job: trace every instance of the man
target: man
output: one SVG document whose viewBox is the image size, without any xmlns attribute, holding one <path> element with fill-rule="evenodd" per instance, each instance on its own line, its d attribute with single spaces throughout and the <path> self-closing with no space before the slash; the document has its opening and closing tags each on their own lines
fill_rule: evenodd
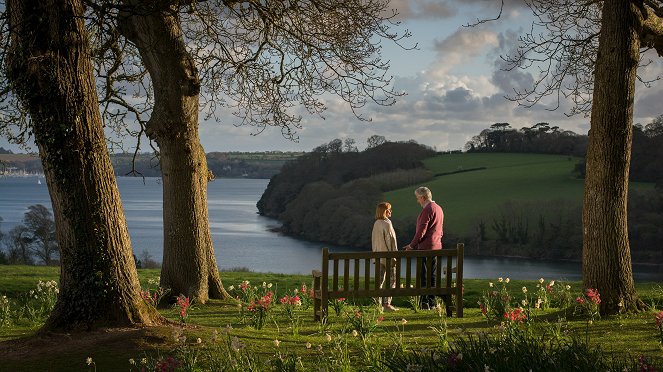
<svg viewBox="0 0 663 372">
<path fill-rule="evenodd" d="M 402 249 L 409 250 L 415 249 L 420 250 L 437 250 L 442 249 L 443 224 L 444 214 L 442 208 L 432 200 L 432 192 L 426 187 L 419 187 L 414 191 L 418 204 L 423 208 L 417 219 L 415 235 L 410 243 Z M 420 300 L 422 309 L 433 309 L 436 305 L 435 296 L 431 295 L 423 295 Z M 427 270 L 426 258 L 423 258 L 420 270 L 420 275 L 422 287 L 427 285 Z M 430 287 L 436 286 L 436 278 L 434 274 L 436 269 L 436 258 L 432 258 Z"/>
</svg>

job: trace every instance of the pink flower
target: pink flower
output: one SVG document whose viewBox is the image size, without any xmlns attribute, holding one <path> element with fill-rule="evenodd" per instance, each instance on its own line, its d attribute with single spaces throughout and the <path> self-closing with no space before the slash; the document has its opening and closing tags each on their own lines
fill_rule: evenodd
<svg viewBox="0 0 663 372">
<path fill-rule="evenodd" d="M 522 323 L 527 320 L 527 315 L 524 313 L 522 308 L 517 308 L 515 309 L 508 309 L 506 313 L 505 311 L 504 318 L 509 321 Z"/>
<path fill-rule="evenodd" d="M 600 296 L 600 295 L 597 289 L 594 289 L 590 288 L 586 290 L 586 295 L 597 305 L 601 303 Z"/>
<path fill-rule="evenodd" d="M 579 297 L 577 297 L 576 300 L 576 302 L 580 304 L 584 304 L 585 302 L 585 300 L 583 298 Z"/>
<path fill-rule="evenodd" d="M 655 313 L 656 325 L 659 329 L 663 328 L 663 311 L 661 311 L 656 314 Z"/>
</svg>

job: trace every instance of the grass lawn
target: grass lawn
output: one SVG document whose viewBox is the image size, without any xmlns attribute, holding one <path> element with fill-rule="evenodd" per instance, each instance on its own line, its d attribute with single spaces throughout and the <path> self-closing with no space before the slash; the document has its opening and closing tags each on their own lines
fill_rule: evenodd
<svg viewBox="0 0 663 372">
<path fill-rule="evenodd" d="M 485 167 L 486 169 L 439 176 L 426 183 L 433 193 L 433 198 L 443 207 L 445 214 L 445 231 L 457 235 L 470 234 L 481 219 L 489 223 L 494 215 L 505 202 L 514 201 L 551 204 L 563 200 L 573 204 L 582 202 L 584 181 L 575 177 L 572 172 L 579 159 L 560 155 L 495 153 L 464 153 L 462 154 L 441 154 L 425 160 L 424 165 L 435 174 Z M 407 216 L 416 217 L 421 210 L 413 195 L 414 187 L 405 188 L 385 193 L 385 199 L 393 205 L 394 215 L 398 217 Z M 651 188 L 654 184 L 642 183 L 631 183 L 632 188 Z"/>
<path fill-rule="evenodd" d="M 367 339 L 352 336 L 355 306 L 345 305 L 345 312 L 337 316 L 330 307 L 330 315 L 326 325 L 312 321 L 312 309 L 294 308 L 294 327 L 282 304 L 271 305 L 265 326 L 259 330 L 252 327 L 249 312 L 242 313 L 236 302 L 229 300 L 212 300 L 205 304 L 192 304 L 186 324 L 180 323 L 178 310 L 174 308 L 163 309 L 162 314 L 173 321 L 171 325 L 130 329 L 114 329 L 68 334 L 57 334 L 33 337 L 44 319 L 31 320 L 24 317 L 0 328 L 0 371 L 70 371 L 87 370 L 108 371 L 141 369 L 128 363 L 131 357 L 138 363 L 144 357 L 152 364 L 171 356 L 188 366 L 195 365 L 202 370 L 218 370 L 230 358 L 240 358 L 236 370 L 246 370 L 252 363 L 258 363 L 253 370 L 289 370 L 283 366 L 265 365 L 266 360 L 294 363 L 301 370 L 319 370 L 320 366 L 334 370 L 381 370 L 370 366 L 379 358 L 379 350 L 402 350 L 413 353 L 440 348 L 445 338 L 454 346 L 462 339 L 482 333 L 497 335 L 502 324 L 496 320 L 487 321 L 476 304 L 489 289 L 489 280 L 465 280 L 465 318 L 446 318 L 433 311 L 413 311 L 405 298 L 393 299 L 400 311 L 383 313 L 384 319 L 377 324 L 373 315 L 374 307 L 368 304 L 363 308 L 369 327 Z M 528 329 L 547 338 L 576 336 L 583 340 L 588 339 L 591 346 L 597 346 L 611 357 L 635 360 L 641 355 L 662 363 L 663 353 L 659 344 L 660 339 L 653 314 L 655 308 L 662 309 L 663 291 L 658 283 L 637 283 L 638 293 L 652 309 L 636 314 L 627 314 L 594 320 L 590 326 L 586 315 L 573 315 L 573 309 L 532 310 Z M 57 280 L 59 268 L 49 267 L 0 266 L 0 294 L 15 300 L 36 287 L 37 281 Z M 277 303 L 284 294 L 311 282 L 310 276 L 237 272 L 221 272 L 226 289 L 233 285 L 236 293 L 240 283 L 245 280 L 261 288 L 263 282 L 273 284 L 269 290 L 276 292 L 273 302 Z M 531 294 L 536 291 L 536 281 L 513 281 L 507 285 L 515 306 L 524 296 L 522 287 L 526 286 Z M 159 270 L 138 270 L 141 281 L 146 288 L 159 276 Z M 570 282 L 573 294 L 581 294 L 580 283 Z M 94 364 L 87 366 L 84 360 L 90 356 Z"/>
</svg>

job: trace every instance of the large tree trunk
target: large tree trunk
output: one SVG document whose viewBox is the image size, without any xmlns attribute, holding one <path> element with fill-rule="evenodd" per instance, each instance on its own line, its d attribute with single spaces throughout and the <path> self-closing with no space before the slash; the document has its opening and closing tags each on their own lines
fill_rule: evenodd
<svg viewBox="0 0 663 372">
<path fill-rule="evenodd" d="M 597 288 L 601 296 L 601 314 L 612 314 L 624 309 L 635 309 L 641 305 L 635 290 L 627 227 L 627 201 L 629 168 L 631 153 L 633 107 L 636 73 L 639 60 L 639 35 L 642 16 L 636 4 L 628 0 L 603 1 L 602 25 L 596 64 L 594 90 L 589 138 L 586 160 L 586 173 L 583 209 L 583 285 L 587 288 Z"/>
<path fill-rule="evenodd" d="M 10 23 L 10 42 L 7 67 L 12 89 L 29 111 L 32 121 L 32 129 L 40 154 L 53 207 L 61 258 L 60 292 L 54 309 L 43 330 L 70 328 L 92 328 L 98 326 L 124 326 L 138 323 L 149 324 L 161 319 L 157 312 L 143 301 L 139 294 L 140 288 L 120 198 L 106 146 L 98 105 L 88 43 L 88 37 L 83 21 L 83 9 L 80 0 L 8 0 L 6 5 Z"/>
<path fill-rule="evenodd" d="M 155 103 L 150 119 L 147 124 L 147 134 L 158 143 L 160 154 L 160 161 L 163 180 L 163 200 L 164 246 L 161 285 L 171 290 L 174 295 L 184 294 L 203 304 L 209 298 L 222 298 L 228 296 L 222 286 L 214 253 L 209 226 L 207 199 L 207 186 L 210 176 L 204 152 L 198 136 L 198 111 L 200 82 L 195 64 L 185 47 L 176 7 L 161 9 L 144 9 L 138 5 L 133 10 L 124 12 L 120 17 L 121 33 L 136 45 L 153 82 L 155 97 Z"/>
</svg>

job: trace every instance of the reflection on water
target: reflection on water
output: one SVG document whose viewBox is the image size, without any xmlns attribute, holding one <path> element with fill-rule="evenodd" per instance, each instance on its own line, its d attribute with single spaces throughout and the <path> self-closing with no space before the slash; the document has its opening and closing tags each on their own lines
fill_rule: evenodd
<svg viewBox="0 0 663 372">
<path fill-rule="evenodd" d="M 209 183 L 208 191 L 210 226 L 219 268 L 246 267 L 258 272 L 310 274 L 312 269 L 320 269 L 321 248 L 327 246 L 332 251 L 359 251 L 346 248 L 299 240 L 272 232 L 279 225 L 278 221 L 258 215 L 256 205 L 269 180 L 241 179 L 218 179 Z M 142 178 L 120 177 L 118 182 L 134 251 L 140 257 L 145 250 L 157 261 L 162 260 L 162 214 L 161 185 L 157 178 L 146 178 L 144 184 Z M 464 271 L 466 278 L 488 278 L 509 277 L 513 279 L 537 279 L 541 277 L 558 280 L 577 280 L 581 278 L 581 263 L 511 258 L 477 257 L 466 257 Z M 0 215 L 4 220 L 2 228 L 5 232 L 20 222 L 28 206 L 39 203 L 50 207 L 50 202 L 45 184 L 39 185 L 34 178 L 0 178 Z M 634 266 L 634 275 L 637 281 L 663 281 L 663 270 L 655 266 Z"/>
</svg>

